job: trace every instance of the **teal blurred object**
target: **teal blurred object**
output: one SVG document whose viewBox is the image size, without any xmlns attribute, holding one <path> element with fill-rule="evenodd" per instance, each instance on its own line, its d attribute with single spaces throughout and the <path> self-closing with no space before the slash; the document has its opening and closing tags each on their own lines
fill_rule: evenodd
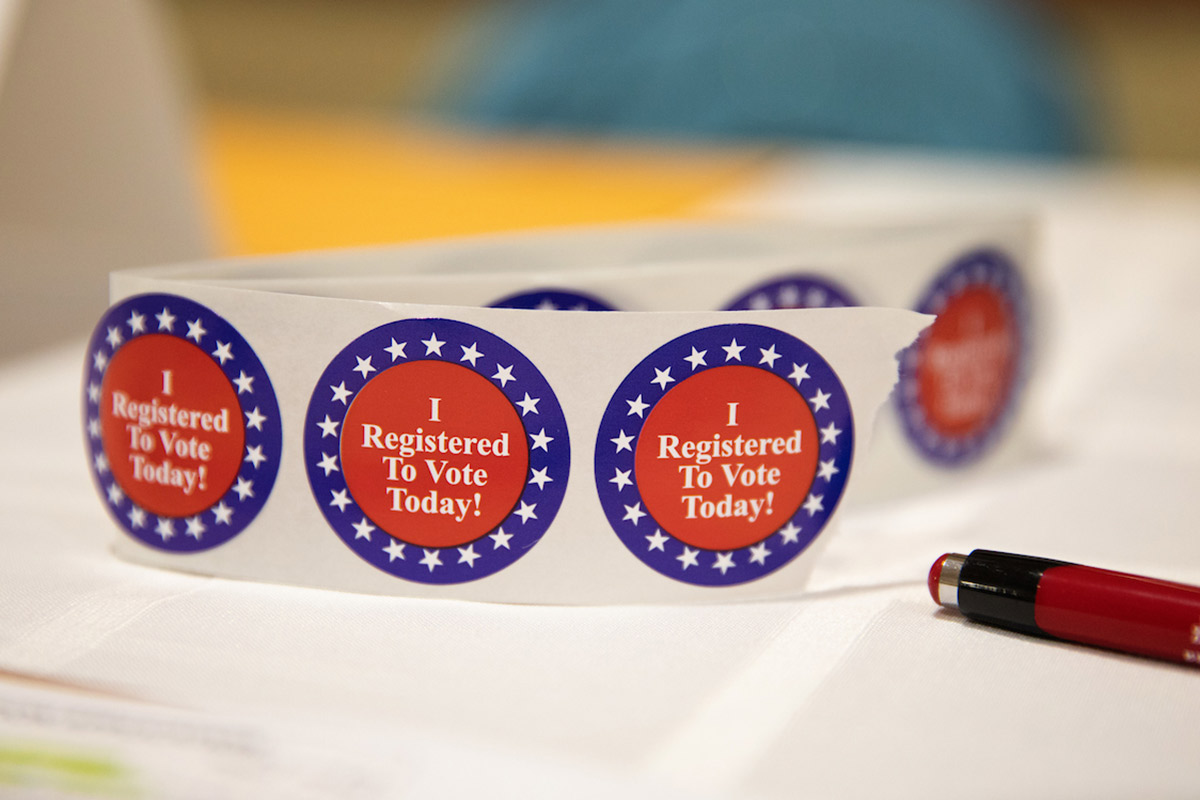
<svg viewBox="0 0 1200 800">
<path fill-rule="evenodd" d="M 979 0 L 529 0 L 491 4 L 474 31 L 471 62 L 442 108 L 459 119 L 490 126 L 646 135 L 876 143 L 907 146 L 1062 155 L 1086 151 L 1089 144 L 1078 89 L 1045 21 L 1016 3 Z"/>
</svg>

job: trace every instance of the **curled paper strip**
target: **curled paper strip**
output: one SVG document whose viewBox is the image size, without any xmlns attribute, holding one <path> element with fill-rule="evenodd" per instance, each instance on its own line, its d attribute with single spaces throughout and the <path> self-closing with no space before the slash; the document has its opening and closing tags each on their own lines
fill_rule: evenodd
<svg viewBox="0 0 1200 800">
<path fill-rule="evenodd" d="M 84 421 L 95 481 L 122 533 L 116 552 L 136 562 L 215 575 L 375 593 L 532 603 L 686 602 L 788 595 L 798 592 L 860 474 L 879 455 L 868 446 L 874 418 L 897 382 L 898 357 L 934 318 L 901 308 L 714 311 L 700 305 L 717 308 L 790 267 L 841 260 L 840 279 L 884 256 L 914 283 L 985 245 L 1021 263 L 1024 225 L 1001 222 L 833 235 L 772 227 L 651 228 L 553 234 L 127 271 L 113 275 L 112 303 L 89 344 L 84 385 Z M 547 304 L 495 302 L 540 293 L 593 299 L 596 306 L 648 309 L 597 313 L 546 309 Z M 513 261 L 555 261 L 558 269 L 512 269 Z"/>
</svg>

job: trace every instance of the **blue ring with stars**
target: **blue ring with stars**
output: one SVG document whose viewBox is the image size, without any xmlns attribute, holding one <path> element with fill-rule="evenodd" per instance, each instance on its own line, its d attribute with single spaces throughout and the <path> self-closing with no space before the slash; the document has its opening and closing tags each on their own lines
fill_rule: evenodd
<svg viewBox="0 0 1200 800">
<path fill-rule="evenodd" d="M 273 488 L 279 466 L 282 442 L 282 427 L 275 392 L 266 371 L 253 349 L 229 322 L 205 306 L 184 297 L 166 294 L 144 294 L 121 301 L 106 312 L 89 341 L 84 381 L 83 422 L 92 475 L 111 515 L 130 536 L 156 549 L 182 553 L 203 551 L 222 545 L 243 531 L 263 508 Z M 100 433 L 99 404 L 104 373 L 113 356 L 134 338 L 151 334 L 167 334 L 203 350 L 218 366 L 236 392 L 244 424 L 246 453 L 233 484 L 215 504 L 195 515 L 178 517 L 163 516 L 137 507 L 116 480 L 107 462 Z"/>
<path fill-rule="evenodd" d="M 570 446 L 566 421 L 556 395 L 538 369 L 515 347 L 485 330 L 460 321 L 433 318 L 404 320 L 385 324 L 358 337 L 333 358 L 314 388 L 305 421 L 305 462 L 314 498 L 332 529 L 353 552 L 373 566 L 396 577 L 425 584 L 454 584 L 480 579 L 504 569 L 528 552 L 543 536 L 559 510 L 567 487 L 570 463 Z M 515 407 L 526 433 L 529 456 L 527 483 L 513 510 L 496 528 L 461 546 L 428 549 L 387 533 L 364 513 L 351 494 L 340 467 L 341 425 L 355 397 L 370 380 L 394 365 L 424 360 L 437 360 L 467 368 L 488 379 Z"/>
<path fill-rule="evenodd" d="M 595 448 L 595 476 L 599 498 L 610 525 L 626 547 L 644 563 L 665 576 L 701 586 L 729 586 L 759 579 L 783 567 L 808 547 L 824 527 L 841 498 L 850 471 L 854 444 L 853 416 L 848 396 L 833 368 L 809 345 L 790 334 L 761 325 L 729 324 L 700 329 L 677 338 L 658 348 L 630 372 L 609 401 L 600 425 Z M 636 476 L 635 457 L 638 437 L 652 408 L 672 389 L 705 370 L 728 365 L 752 366 L 775 374 L 796 389 L 814 415 L 819 435 L 818 469 L 806 499 L 784 525 L 756 543 L 729 551 L 716 551 L 691 546 L 662 528 L 645 509 Z"/>
<path fill-rule="evenodd" d="M 766 281 L 745 292 L 726 306 L 726 310 L 759 310 L 797 308 L 830 308 L 858 306 L 859 302 L 848 289 L 825 277 L 807 274 L 797 274 Z"/>
<path fill-rule="evenodd" d="M 513 294 L 495 301 L 489 307 L 540 310 L 605 311 L 616 310 L 613 306 L 592 295 L 572 290 L 556 289 L 542 289 Z"/>
<path fill-rule="evenodd" d="M 1005 254 L 993 249 L 983 249 L 969 253 L 954 261 L 933 280 L 914 308 L 921 313 L 937 315 L 953 296 L 971 287 L 983 285 L 998 291 L 1008 304 L 1016 330 L 1016 350 L 1013 373 L 1004 398 L 995 416 L 976 435 L 948 437 L 929 426 L 919 395 L 919 379 L 920 353 L 928 335 L 927 330 L 899 356 L 899 378 L 894 394 L 896 407 L 906 436 L 916 451 L 932 464 L 953 468 L 966 466 L 980 459 L 998 443 L 1013 417 L 1028 376 L 1031 322 L 1026 287 L 1019 271 Z"/>
</svg>

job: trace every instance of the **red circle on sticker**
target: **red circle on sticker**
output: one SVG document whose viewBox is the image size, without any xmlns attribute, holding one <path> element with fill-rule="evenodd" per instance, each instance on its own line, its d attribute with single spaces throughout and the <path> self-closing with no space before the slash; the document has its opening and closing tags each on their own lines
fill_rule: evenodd
<svg viewBox="0 0 1200 800">
<path fill-rule="evenodd" d="M 348 488 L 363 512 L 380 527 L 398 539 L 423 547 L 440 548 L 467 544 L 497 527 L 512 511 L 525 486 L 529 460 L 528 447 L 520 417 L 509 399 L 487 379 L 464 366 L 428 359 L 389 367 L 366 384 L 351 403 L 341 430 L 341 462 Z"/>
<path fill-rule="evenodd" d="M 764 539 L 790 520 L 807 494 L 815 474 L 819 448 L 816 424 L 812 413 L 796 388 L 780 377 L 760 368 L 733 365 L 716 367 L 686 378 L 664 395 L 650 413 L 640 433 L 635 455 L 636 484 L 647 510 L 664 530 L 689 545 L 711 550 L 730 550 L 748 546 Z"/>
<path fill-rule="evenodd" d="M 137 505 L 159 516 L 188 517 L 209 508 L 227 492 L 241 468 L 246 429 L 235 389 L 221 369 L 200 347 L 166 334 L 150 334 L 134 339 L 116 351 L 105 372 L 99 408 L 105 454 L 118 484 Z"/>
<path fill-rule="evenodd" d="M 1013 310 L 1002 294 L 992 287 L 975 285 L 951 296 L 922 341 L 917 372 L 919 401 L 931 429 L 946 437 L 968 437 L 985 429 L 1003 409 L 1013 380 L 1018 350 L 1017 325 Z"/>
</svg>

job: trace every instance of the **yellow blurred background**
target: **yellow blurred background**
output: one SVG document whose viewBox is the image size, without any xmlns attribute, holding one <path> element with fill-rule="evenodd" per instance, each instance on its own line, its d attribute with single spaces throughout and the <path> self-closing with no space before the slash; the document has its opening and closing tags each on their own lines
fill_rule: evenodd
<svg viewBox="0 0 1200 800">
<path fill-rule="evenodd" d="M 465 54 L 444 51 L 451 32 L 484 3 L 473 0 L 353 0 L 167 0 L 183 64 L 196 93 L 202 161 L 223 253 L 257 253 L 392 241 L 472 232 L 686 214 L 755 171 L 772 150 L 763 144 L 664 143 L 645 140 L 511 136 L 454 130 L 405 111 L 419 107 Z M 1168 169 L 1195 169 L 1200 158 L 1200 3 L 1174 0 L 1044 0 L 1034 9 L 1054 26 L 1060 45 L 1084 75 L 1098 158 Z"/>
</svg>

